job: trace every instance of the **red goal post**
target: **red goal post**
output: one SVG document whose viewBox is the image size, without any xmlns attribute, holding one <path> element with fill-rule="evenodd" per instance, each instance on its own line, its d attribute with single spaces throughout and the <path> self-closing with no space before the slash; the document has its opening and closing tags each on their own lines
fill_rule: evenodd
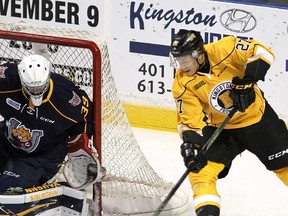
<svg viewBox="0 0 288 216">
<path fill-rule="evenodd" d="M 94 118 L 95 126 L 93 143 L 98 152 L 101 164 L 106 168 L 107 172 L 105 177 L 101 183 L 94 186 L 94 201 L 100 205 L 93 207 L 97 215 L 150 215 L 155 212 L 165 197 L 171 190 L 173 184 L 167 182 L 158 176 L 151 166 L 142 152 L 135 138 L 125 113 L 111 72 L 110 61 L 106 40 L 102 37 L 91 32 L 81 30 L 77 30 L 47 26 L 40 26 L 22 23 L 12 23 L 0 22 L 0 59 L 1 63 L 7 61 L 19 62 L 24 56 L 33 53 L 33 43 L 45 44 L 49 52 L 52 65 L 52 71 L 68 77 L 77 85 L 84 89 L 93 101 L 94 109 Z M 188 197 L 180 190 L 178 190 L 168 204 L 162 215 L 180 215 L 188 209 Z"/>
</svg>

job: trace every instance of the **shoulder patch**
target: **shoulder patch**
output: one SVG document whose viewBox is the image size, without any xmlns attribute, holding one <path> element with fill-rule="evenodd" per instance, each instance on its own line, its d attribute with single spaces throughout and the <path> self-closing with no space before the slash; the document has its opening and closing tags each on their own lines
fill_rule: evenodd
<svg viewBox="0 0 288 216">
<path fill-rule="evenodd" d="M 78 106 L 81 102 L 81 98 L 73 91 L 72 90 L 73 95 L 72 100 L 71 98 L 68 102 L 74 107 Z"/>
<path fill-rule="evenodd" d="M 10 106 L 16 109 L 16 110 L 20 110 L 21 106 L 21 104 L 17 102 L 10 98 L 6 98 L 6 103 Z"/>
<path fill-rule="evenodd" d="M 201 80 L 201 81 L 196 84 L 195 84 L 193 88 L 196 90 L 197 90 L 206 84 L 207 83 L 203 80 Z"/>
<path fill-rule="evenodd" d="M 5 72 L 8 67 L 4 66 L 0 66 L 0 78 L 5 78 Z"/>
</svg>

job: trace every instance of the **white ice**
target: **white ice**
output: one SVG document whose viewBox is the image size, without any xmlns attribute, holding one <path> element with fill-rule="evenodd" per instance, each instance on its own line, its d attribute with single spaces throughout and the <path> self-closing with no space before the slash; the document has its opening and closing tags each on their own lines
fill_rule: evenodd
<svg viewBox="0 0 288 216">
<path fill-rule="evenodd" d="M 288 188 L 277 178 L 275 174 L 267 170 L 254 155 L 247 151 L 235 159 L 228 175 L 226 178 L 218 180 L 217 185 L 218 191 L 222 197 L 221 210 L 221 216 L 288 216 Z M 184 173 L 185 169 L 179 149 L 181 142 L 180 138 L 176 132 L 168 132 L 156 130 L 137 128 L 133 127 L 132 129 L 137 140 L 143 152 L 154 170 L 164 179 L 168 182 L 172 182 L 176 183 Z M 194 216 L 193 207 L 192 192 L 187 178 L 179 189 L 186 191 L 191 203 L 191 207 L 185 216 Z"/>
</svg>

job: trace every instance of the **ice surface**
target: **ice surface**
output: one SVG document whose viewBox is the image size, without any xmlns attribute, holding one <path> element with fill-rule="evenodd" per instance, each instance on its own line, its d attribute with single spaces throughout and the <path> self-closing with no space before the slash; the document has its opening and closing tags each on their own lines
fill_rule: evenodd
<svg viewBox="0 0 288 216">
<path fill-rule="evenodd" d="M 247 151 L 235 159 L 229 174 L 225 179 L 218 180 L 217 184 L 218 191 L 222 197 L 222 201 L 221 216 L 288 216 L 288 189 L 276 176 L 273 172 L 268 171 L 254 155 Z M 181 141 L 177 133 L 171 132 L 167 132 L 156 130 L 137 128 L 131 128 L 143 152 L 152 166 L 159 175 L 167 181 L 176 183 L 183 174 L 185 170 L 179 148 Z M 193 209 L 192 192 L 187 178 L 180 188 L 187 193 L 191 201 L 191 207 L 190 212 L 182 216 L 194 216 Z"/>
</svg>

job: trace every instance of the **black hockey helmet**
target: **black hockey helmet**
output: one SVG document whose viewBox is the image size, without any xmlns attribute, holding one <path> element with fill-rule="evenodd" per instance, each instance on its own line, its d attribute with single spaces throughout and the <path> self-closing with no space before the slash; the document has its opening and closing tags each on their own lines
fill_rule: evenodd
<svg viewBox="0 0 288 216">
<path fill-rule="evenodd" d="M 171 44 L 170 53 L 171 53 L 173 57 L 177 57 L 185 55 L 190 54 L 196 59 L 197 58 L 199 53 L 203 53 L 204 51 L 204 45 L 203 40 L 199 32 L 191 30 L 180 29 L 178 33 L 175 36 Z"/>
</svg>

